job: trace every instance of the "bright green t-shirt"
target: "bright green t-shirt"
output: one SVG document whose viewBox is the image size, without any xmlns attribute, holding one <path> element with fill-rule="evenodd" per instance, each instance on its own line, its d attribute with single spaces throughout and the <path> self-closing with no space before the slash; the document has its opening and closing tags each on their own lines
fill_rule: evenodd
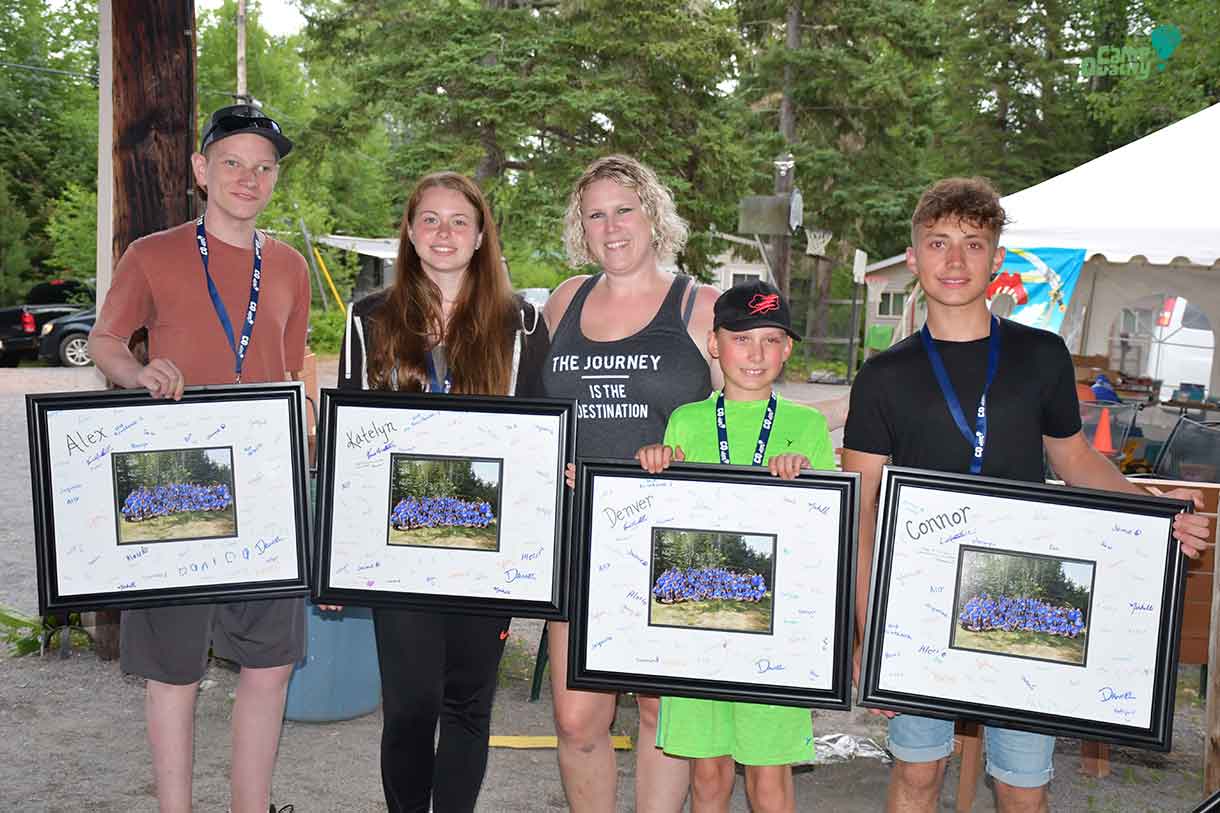
<svg viewBox="0 0 1220 813">
<path fill-rule="evenodd" d="M 803 454 L 808 458 L 813 469 L 833 470 L 835 466 L 833 450 L 825 418 L 813 408 L 791 402 L 777 395 L 777 409 L 764 459 L 764 465 L 772 456 L 789 453 Z M 716 426 L 715 409 L 718 392 L 713 392 L 708 399 L 683 405 L 671 414 L 664 436 L 664 445 L 680 446 L 689 462 L 720 463 Z M 766 409 L 769 400 L 739 401 L 725 399 L 725 407 L 730 463 L 740 465 L 751 465 Z"/>
<path fill-rule="evenodd" d="M 782 765 L 812 761 L 814 753 L 810 710 L 793 707 L 687 698 L 662 697 L 656 745 L 671 755 L 692 758 L 730 756 L 740 763 L 750 765 Z M 834 455 L 825 417 L 812 408 L 777 397 L 776 413 L 763 464 L 776 454 L 793 453 L 804 454 L 813 469 L 834 470 Z M 664 437 L 665 445 L 681 447 L 688 462 L 720 463 L 715 415 L 717 391 L 706 400 L 683 405 L 671 414 Z M 751 465 L 768 400 L 726 401 L 725 406 L 730 463 L 740 465 Z"/>
</svg>

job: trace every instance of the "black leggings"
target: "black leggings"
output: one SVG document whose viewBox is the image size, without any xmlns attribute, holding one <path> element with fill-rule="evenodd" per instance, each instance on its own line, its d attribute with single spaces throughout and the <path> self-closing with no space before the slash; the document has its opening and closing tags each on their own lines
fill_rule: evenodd
<svg viewBox="0 0 1220 813">
<path fill-rule="evenodd" d="M 511 618 L 387 609 L 375 609 L 374 620 L 380 668 L 384 718 L 381 745 L 381 771 L 388 813 L 427 813 L 430 809 L 436 813 L 471 813 L 475 806 L 486 768 L 491 712 L 499 665 Z M 435 741 L 438 720 L 440 724 L 439 742 Z"/>
</svg>

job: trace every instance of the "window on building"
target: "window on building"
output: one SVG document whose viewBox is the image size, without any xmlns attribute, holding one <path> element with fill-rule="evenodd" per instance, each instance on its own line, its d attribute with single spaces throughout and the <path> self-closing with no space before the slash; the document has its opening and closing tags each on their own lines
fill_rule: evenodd
<svg viewBox="0 0 1220 813">
<path fill-rule="evenodd" d="M 761 274 L 743 273 L 732 273 L 731 285 L 734 286 L 744 283 L 756 282 L 761 279 Z"/>
<path fill-rule="evenodd" d="M 905 302 L 905 293 L 901 292 L 882 292 L 877 313 L 878 316 L 898 317 L 902 314 Z"/>
<path fill-rule="evenodd" d="M 1123 308 L 1122 313 L 1122 324 L 1121 331 L 1131 336 L 1148 336 L 1152 334 L 1156 315 L 1153 310 L 1141 308 Z"/>
</svg>

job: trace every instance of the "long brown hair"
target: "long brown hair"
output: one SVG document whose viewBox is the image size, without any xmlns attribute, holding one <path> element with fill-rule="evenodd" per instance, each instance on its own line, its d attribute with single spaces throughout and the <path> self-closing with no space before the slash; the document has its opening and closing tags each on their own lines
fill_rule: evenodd
<svg viewBox="0 0 1220 813">
<path fill-rule="evenodd" d="M 490 207 L 475 182 L 456 172 L 440 172 L 427 175 L 417 183 L 408 201 L 400 229 L 395 279 L 380 307 L 370 315 L 372 339 L 369 344 L 368 384 L 374 389 L 392 389 L 393 370 L 397 370 L 398 389 L 417 392 L 427 390 L 426 354 L 437 344 L 444 344 L 454 392 L 472 394 L 507 394 L 511 376 L 512 347 L 518 320 L 506 272 L 502 265 L 498 233 Z M 441 291 L 426 274 L 408 232 L 425 190 L 440 186 L 461 193 L 475 209 L 482 238 L 474 253 L 446 329 L 443 325 Z"/>
</svg>

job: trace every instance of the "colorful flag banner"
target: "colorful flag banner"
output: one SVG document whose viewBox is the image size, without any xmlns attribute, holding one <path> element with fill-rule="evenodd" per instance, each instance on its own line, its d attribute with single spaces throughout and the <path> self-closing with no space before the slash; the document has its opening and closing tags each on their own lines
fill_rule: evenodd
<svg viewBox="0 0 1220 813">
<path fill-rule="evenodd" d="M 1010 247 L 998 274 L 987 289 L 988 304 L 994 304 L 999 296 L 1011 297 L 1014 304 L 1009 319 L 1058 333 L 1085 259 L 1085 249 L 1040 248 L 1024 249 Z"/>
</svg>

